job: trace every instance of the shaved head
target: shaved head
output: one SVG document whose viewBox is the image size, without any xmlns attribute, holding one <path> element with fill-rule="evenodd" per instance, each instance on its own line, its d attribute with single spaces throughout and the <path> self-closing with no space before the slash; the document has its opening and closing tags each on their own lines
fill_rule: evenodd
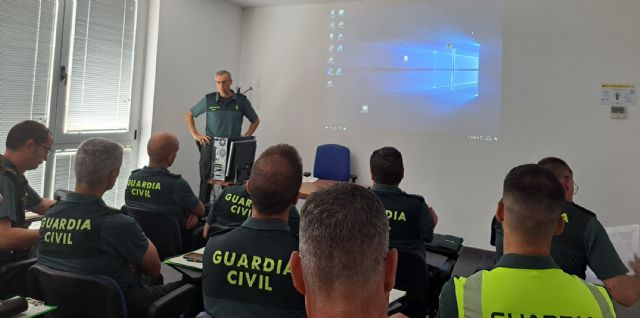
<svg viewBox="0 0 640 318">
<path fill-rule="evenodd" d="M 151 163 L 160 163 L 166 161 L 174 162 L 173 161 L 172 155 L 175 159 L 175 154 L 179 149 L 179 143 L 178 139 L 174 134 L 167 132 L 160 132 L 152 135 L 148 142 L 147 147 L 147 152 L 149 156 Z"/>
</svg>

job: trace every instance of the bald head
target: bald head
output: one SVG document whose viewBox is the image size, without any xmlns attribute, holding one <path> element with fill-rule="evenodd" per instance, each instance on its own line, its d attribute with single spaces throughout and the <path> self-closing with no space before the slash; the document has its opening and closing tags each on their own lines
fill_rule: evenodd
<svg viewBox="0 0 640 318">
<path fill-rule="evenodd" d="M 149 140 L 147 146 L 147 150 L 150 160 L 150 166 L 158 167 L 168 167 L 172 165 L 179 149 L 179 143 L 178 139 L 174 134 L 167 132 L 158 132 L 160 133 L 153 134 Z"/>
</svg>

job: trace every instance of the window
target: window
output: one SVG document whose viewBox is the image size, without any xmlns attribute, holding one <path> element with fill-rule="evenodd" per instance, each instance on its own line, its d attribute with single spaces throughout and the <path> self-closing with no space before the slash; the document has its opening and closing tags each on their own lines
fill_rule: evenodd
<svg viewBox="0 0 640 318">
<path fill-rule="evenodd" d="M 54 152 L 50 160 L 36 170 L 26 173 L 31 185 L 39 193 L 51 196 L 57 188 L 74 189 L 73 161 L 75 150 L 83 139 L 99 136 L 112 139 L 125 146 L 125 155 L 118 184 L 103 197 L 108 205 L 118 207 L 123 204 L 127 178 L 135 161 L 133 148 L 135 147 L 134 132 L 137 127 L 137 110 L 139 103 L 135 98 L 135 85 L 138 74 L 135 61 L 140 49 L 135 45 L 144 41 L 136 41 L 138 24 L 142 22 L 139 16 L 140 2 L 131 0 L 3 0 L 0 9 L 0 105 L 0 151 L 4 152 L 4 141 L 10 127 L 23 120 L 32 119 L 48 125 L 55 135 Z"/>
</svg>

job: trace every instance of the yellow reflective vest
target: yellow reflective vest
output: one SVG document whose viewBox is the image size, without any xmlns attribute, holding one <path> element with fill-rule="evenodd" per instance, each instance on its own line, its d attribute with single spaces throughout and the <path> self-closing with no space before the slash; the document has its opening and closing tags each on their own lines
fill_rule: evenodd
<svg viewBox="0 0 640 318">
<path fill-rule="evenodd" d="M 458 278 L 454 279 L 455 291 L 459 318 L 599 318 L 612 318 L 616 317 L 612 302 L 605 288 L 588 283 L 575 276 L 570 275 L 557 268 L 545 269 L 525 269 L 498 267 L 490 271 L 483 271 L 466 278 Z"/>
</svg>

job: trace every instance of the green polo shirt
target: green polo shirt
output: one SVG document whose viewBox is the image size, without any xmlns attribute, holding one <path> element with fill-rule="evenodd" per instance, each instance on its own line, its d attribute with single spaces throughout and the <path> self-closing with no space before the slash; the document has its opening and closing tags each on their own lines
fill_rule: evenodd
<svg viewBox="0 0 640 318">
<path fill-rule="evenodd" d="M 519 269 L 535 269 L 539 270 L 557 268 L 559 268 L 551 257 L 531 256 L 516 254 L 507 254 L 502 256 L 496 265 L 496 267 L 503 267 Z M 457 298 L 456 297 L 453 277 L 443 286 L 440 298 L 438 317 L 443 318 L 458 318 Z M 480 272 L 473 275 L 481 274 Z"/>
<path fill-rule="evenodd" d="M 4 197 L 4 202 L 0 207 L 0 219 L 5 218 L 11 219 L 12 227 L 21 227 L 25 228 L 29 225 L 24 221 L 24 210 L 39 204 L 42 199 L 29 185 L 27 180 L 24 175 L 18 173 L 15 165 L 8 159 L 0 154 L 0 164 L 4 167 L 4 172 L 0 173 L 0 193 Z"/>
<path fill-rule="evenodd" d="M 393 185 L 375 184 L 371 189 L 380 199 L 385 206 L 386 214 L 389 219 L 390 229 L 390 247 L 397 248 L 403 250 L 415 250 L 424 251 L 425 247 L 425 242 L 431 242 L 433 238 L 433 232 L 435 225 L 431 216 L 428 211 L 428 207 L 423 197 L 416 195 L 407 194 L 398 187 Z"/>
<path fill-rule="evenodd" d="M 299 248 L 298 236 L 290 232 L 287 224 L 279 220 L 249 218 L 240 227 L 219 232 L 210 237 L 204 250 L 202 282 L 205 309 L 212 317 L 223 318 L 277 317 L 281 318 L 296 317 L 306 317 L 304 299 L 295 289 L 292 282 L 289 261 L 291 252 Z"/>
<path fill-rule="evenodd" d="M 191 108 L 191 113 L 195 118 L 206 112 L 206 135 L 213 137 L 236 137 L 241 135 L 243 117 L 247 117 L 250 122 L 254 122 L 259 118 L 248 99 L 243 95 L 234 94 L 228 99 L 222 99 L 217 92 L 207 95 Z"/>
<path fill-rule="evenodd" d="M 129 178 L 125 192 L 125 203 L 129 207 L 154 213 L 158 213 L 177 218 L 181 220 L 189 213 L 195 209 L 199 202 L 198 198 L 194 193 L 188 183 L 179 175 L 171 173 L 168 169 L 164 168 L 150 167 L 146 166 L 141 169 L 134 170 Z"/>
<path fill-rule="evenodd" d="M 585 269 L 588 265 L 600 280 L 604 280 L 626 274 L 628 270 L 618 255 L 605 230 L 594 213 L 574 203 L 564 201 L 563 206 L 563 217 L 565 221 L 564 231 L 559 235 L 553 237 L 551 255 L 560 268 L 565 272 L 586 279 Z M 502 254 L 503 242 L 503 231 L 500 223 L 496 222 L 495 229 L 497 259 Z"/>
<path fill-rule="evenodd" d="M 125 292 L 132 288 L 141 286 L 138 275 L 131 270 L 131 264 L 140 265 L 148 247 L 148 239 L 134 219 L 123 214 L 118 210 L 108 207 L 100 197 L 71 192 L 49 209 L 41 225 L 37 262 L 59 270 L 78 273 L 104 275 L 113 278 Z"/>
<path fill-rule="evenodd" d="M 225 187 L 211 207 L 207 217 L 207 224 L 212 225 L 216 223 L 228 227 L 238 227 L 250 217 L 252 212 L 252 201 L 249 193 L 246 188 L 246 185 L 236 185 Z M 299 212 L 295 206 L 290 209 L 288 225 L 292 233 L 298 234 L 299 228 L 300 216 Z"/>
</svg>

